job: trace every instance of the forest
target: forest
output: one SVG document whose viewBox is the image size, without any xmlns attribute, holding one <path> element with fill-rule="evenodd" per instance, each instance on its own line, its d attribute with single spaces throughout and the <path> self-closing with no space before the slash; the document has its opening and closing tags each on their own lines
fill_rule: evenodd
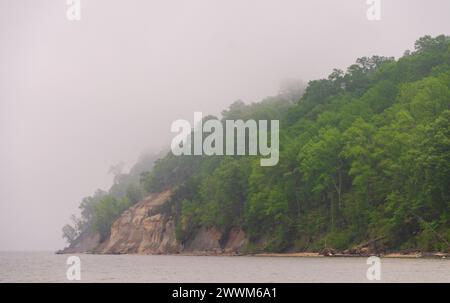
<svg viewBox="0 0 450 303">
<path fill-rule="evenodd" d="M 232 229 L 238 227 L 244 230 L 249 240 L 246 251 L 251 252 L 319 251 L 325 248 L 341 250 L 376 239 L 382 248 L 389 251 L 415 249 L 426 251 L 450 251 L 450 37 L 442 35 L 436 37 L 426 36 L 416 40 L 414 50 L 405 52 L 401 58 L 376 56 L 360 58 L 345 70 L 334 69 L 326 79 L 313 80 L 300 92 L 284 92 L 249 105 L 237 100 L 223 111 L 220 120 L 280 120 L 279 162 L 276 166 L 261 167 L 258 156 L 176 156 L 169 152 L 165 156 L 143 158 L 130 173 L 118 176 L 109 192 L 99 191 L 91 197 L 84 198 L 80 206 L 81 216 L 63 228 L 64 237 L 70 242 L 76 241 L 82 234 L 98 232 L 104 240 L 108 237 L 111 225 L 124 210 L 141 200 L 147 194 L 172 189 L 173 195 L 165 210 L 175 218 L 177 239 L 182 243 L 188 241 L 201 227 L 215 227 L 225 235 Z"/>
</svg>

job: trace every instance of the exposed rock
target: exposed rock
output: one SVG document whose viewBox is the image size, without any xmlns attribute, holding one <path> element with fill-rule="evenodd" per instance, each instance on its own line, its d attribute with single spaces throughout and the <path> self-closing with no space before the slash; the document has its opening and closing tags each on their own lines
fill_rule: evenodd
<svg viewBox="0 0 450 303">
<path fill-rule="evenodd" d="M 220 240 L 222 236 L 221 232 L 214 228 L 201 228 L 196 234 L 194 238 L 186 244 L 184 250 L 188 252 L 203 252 L 207 251 L 212 252 L 216 252 L 218 253 L 222 251 L 221 245 L 220 244 Z"/>
<path fill-rule="evenodd" d="M 142 201 L 133 206 L 120 215 L 120 217 L 112 224 L 110 236 L 104 243 L 99 243 L 100 237 L 97 235 L 80 239 L 79 243 L 58 253 L 73 253 L 90 252 L 104 254 L 173 254 L 177 253 L 196 254 L 240 254 L 247 243 L 247 239 L 245 233 L 242 229 L 234 228 L 224 235 L 222 232 L 215 228 L 201 228 L 183 245 L 176 240 L 175 229 L 175 223 L 169 212 L 164 210 L 165 204 L 169 199 L 171 194 L 170 190 L 156 194 L 151 194 Z"/>
<path fill-rule="evenodd" d="M 319 255 L 326 256 L 332 256 L 336 255 L 336 251 L 334 249 L 330 248 L 324 248 L 323 250 L 319 252 Z"/>
<path fill-rule="evenodd" d="M 182 247 L 176 240 L 174 222 L 172 218 L 165 214 L 159 212 L 159 208 L 169 199 L 171 192 L 167 191 L 160 193 L 151 195 L 126 211 L 113 223 L 111 230 L 111 234 L 108 240 L 96 250 L 100 253 L 111 254 L 124 254 L 129 253 L 150 254 L 176 253 L 181 251 Z"/>
<path fill-rule="evenodd" d="M 226 253 L 241 253 L 243 249 L 246 245 L 248 243 L 245 232 L 241 229 L 232 229 L 228 235 L 228 239 L 225 245 L 224 250 Z"/>
<path fill-rule="evenodd" d="M 201 228 L 196 234 L 194 238 L 186 244 L 184 248 L 184 252 L 211 253 L 219 253 L 234 254 L 241 253 L 243 248 L 247 243 L 247 239 L 245 233 L 242 229 L 232 229 L 226 236 L 223 247 L 221 244 L 224 235 L 219 231 L 215 228 Z"/>
</svg>

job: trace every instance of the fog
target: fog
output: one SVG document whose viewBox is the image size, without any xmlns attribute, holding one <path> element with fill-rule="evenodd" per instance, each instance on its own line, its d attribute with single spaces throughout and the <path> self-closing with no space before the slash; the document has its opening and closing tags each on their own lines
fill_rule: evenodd
<svg viewBox="0 0 450 303">
<path fill-rule="evenodd" d="M 249 103 L 276 94 L 282 81 L 289 79 L 309 80 L 324 77 L 334 68 L 344 68 L 360 57 L 374 54 L 399 57 L 407 49 L 412 49 L 414 41 L 422 35 L 450 34 L 450 4 L 449 0 L 414 1 L 408 0 L 382 1 L 381 21 L 367 21 L 365 0 L 319 1 L 281 0 L 193 0 L 189 1 L 81 0 L 81 20 L 71 22 L 66 19 L 66 1 L 44 0 L 0 0 L 0 250 L 55 250 L 64 246 L 60 229 L 78 209 L 79 202 L 98 188 L 109 189 L 113 177 L 107 172 L 111 165 L 124 161 L 129 168 L 144 151 L 158 152 L 171 141 L 170 124 L 177 119 L 192 120 L 194 111 L 217 115 L 236 99 Z"/>
</svg>

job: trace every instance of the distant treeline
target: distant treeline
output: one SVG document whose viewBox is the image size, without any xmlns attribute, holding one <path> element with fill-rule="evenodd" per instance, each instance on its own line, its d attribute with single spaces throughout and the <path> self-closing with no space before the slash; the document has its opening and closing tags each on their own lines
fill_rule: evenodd
<svg viewBox="0 0 450 303">
<path fill-rule="evenodd" d="M 152 169 L 141 176 L 141 182 L 127 184 L 126 193 L 120 196 L 104 193 L 85 199 L 81 205 L 84 230 L 96 231 L 106 238 L 113 220 L 125 209 L 140 199 L 143 194 L 172 188 L 174 193 L 167 209 L 175 217 L 177 238 L 182 242 L 189 240 L 201 227 L 214 227 L 223 232 L 224 238 L 232 228 L 243 228 L 249 239 L 248 251 L 320 250 L 324 248 L 344 249 L 374 239 L 381 239 L 379 245 L 388 250 L 411 249 L 448 251 L 450 240 L 450 37 L 441 35 L 436 37 L 425 36 L 416 41 L 414 51 L 408 51 L 399 59 L 375 56 L 360 58 L 344 72 L 335 68 L 328 78 L 309 82 L 299 100 L 292 101 L 283 94 L 249 105 L 239 102 L 233 103 L 222 115 L 222 120 L 251 119 L 280 120 L 280 161 L 275 167 L 260 167 L 259 157 L 243 156 L 174 156 L 170 153 L 156 161 Z"/>
</svg>

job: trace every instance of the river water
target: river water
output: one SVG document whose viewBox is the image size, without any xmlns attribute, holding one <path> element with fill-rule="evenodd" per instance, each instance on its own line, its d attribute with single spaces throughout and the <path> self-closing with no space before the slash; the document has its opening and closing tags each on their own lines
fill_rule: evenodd
<svg viewBox="0 0 450 303">
<path fill-rule="evenodd" d="M 370 265 L 366 264 L 366 258 L 261 257 L 241 256 L 237 257 L 215 256 L 186 256 L 146 255 L 94 255 L 80 254 L 81 282 L 239 282 L 366 282 L 375 283 L 366 279 L 366 273 Z M 66 276 L 66 272 L 70 265 L 66 265 L 66 261 L 69 255 L 57 255 L 45 252 L 0 252 L 0 282 L 69 282 Z M 387 259 L 381 259 L 381 282 L 450 282 L 450 260 L 438 259 Z"/>
</svg>

